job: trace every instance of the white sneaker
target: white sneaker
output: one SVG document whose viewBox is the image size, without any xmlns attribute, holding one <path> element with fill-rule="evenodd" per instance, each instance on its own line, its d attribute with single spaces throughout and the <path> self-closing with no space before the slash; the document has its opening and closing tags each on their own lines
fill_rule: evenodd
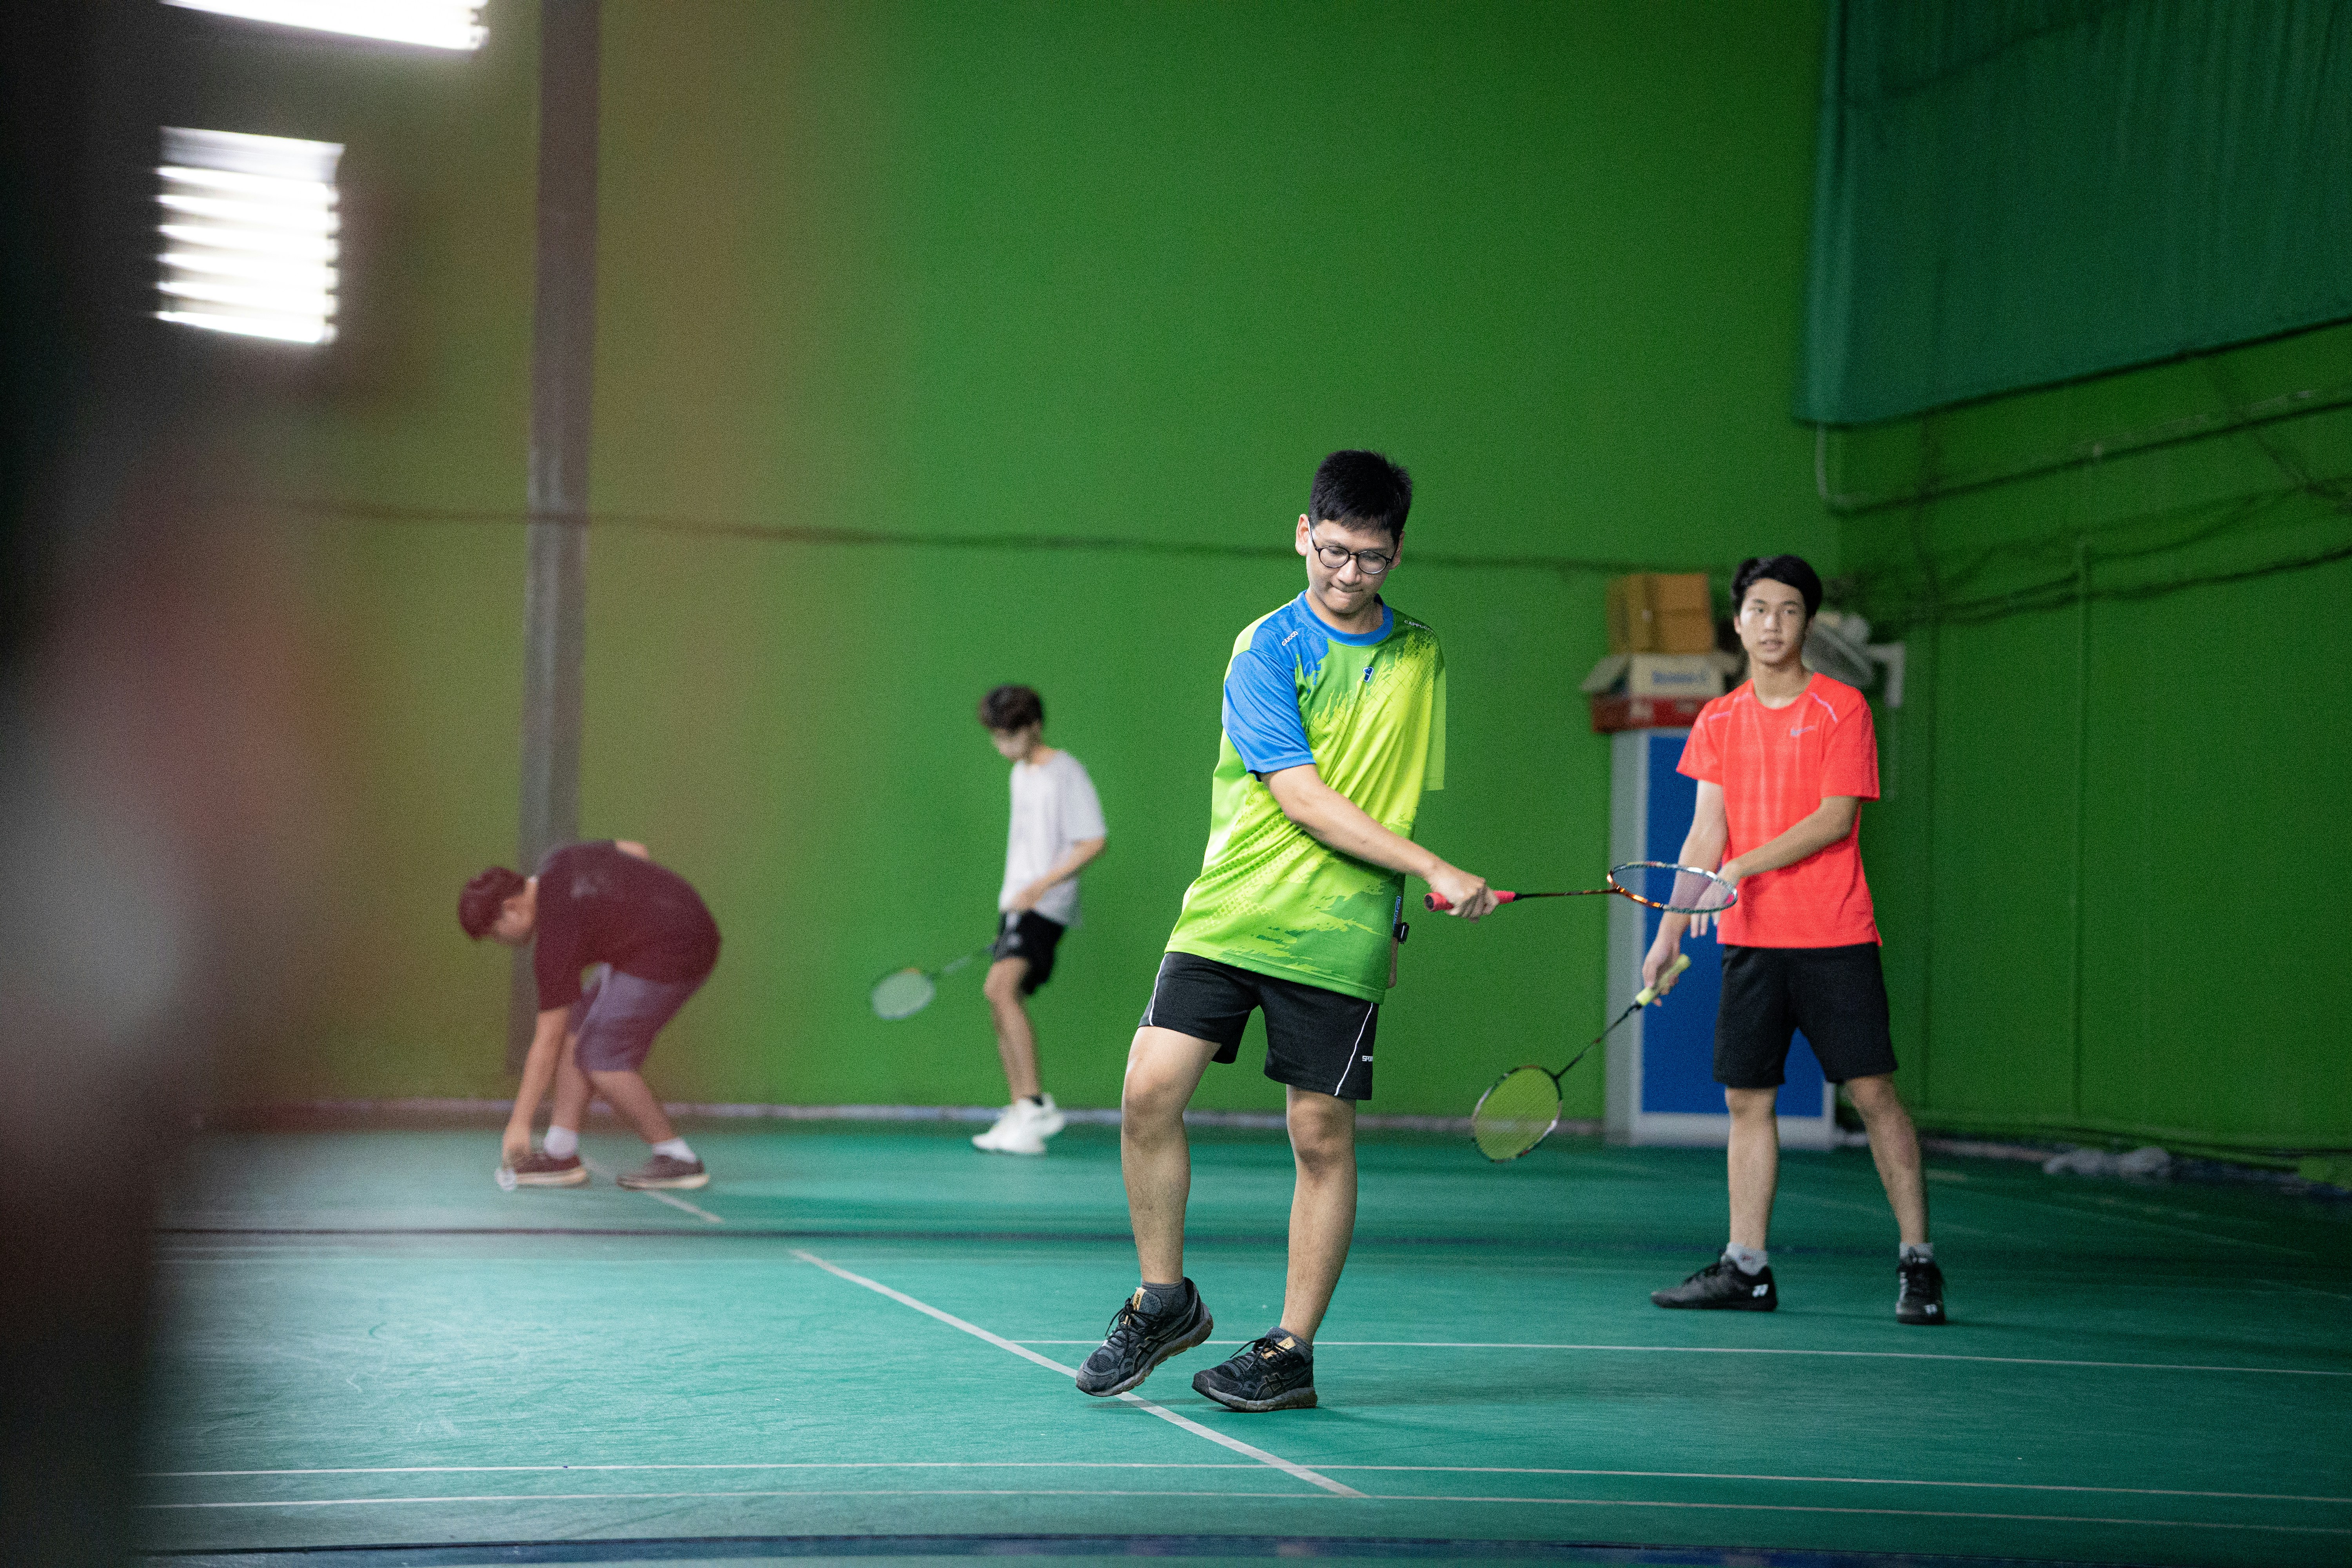
<svg viewBox="0 0 2352 1568">
<path fill-rule="evenodd" d="M 1066 1119 L 1050 1094 L 1041 1094 L 1042 1105 L 1030 1110 L 1033 1128 L 1040 1138 L 1051 1138 L 1066 1128 Z"/>
<path fill-rule="evenodd" d="M 975 1147 L 984 1151 L 1025 1155 L 1041 1155 L 1046 1152 L 1045 1139 L 1062 1131 L 1067 1121 L 1047 1095 L 1040 1107 L 1018 1100 L 1006 1108 L 988 1131 L 971 1138 Z"/>
</svg>

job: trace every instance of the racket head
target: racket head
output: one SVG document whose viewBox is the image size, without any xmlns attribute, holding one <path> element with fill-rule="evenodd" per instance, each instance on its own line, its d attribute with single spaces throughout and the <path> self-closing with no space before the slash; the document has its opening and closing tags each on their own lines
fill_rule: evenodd
<svg viewBox="0 0 2352 1568">
<path fill-rule="evenodd" d="M 1504 1074 L 1482 1095 L 1472 1114 L 1472 1137 L 1479 1151 L 1491 1162 L 1503 1163 L 1517 1159 L 1536 1148 L 1559 1123 L 1562 1109 L 1558 1082 L 1548 1069 L 1534 1066 L 1522 1066 Z"/>
<path fill-rule="evenodd" d="M 1607 877 L 1612 889 L 1639 903 L 1668 912 L 1688 914 L 1717 913 L 1732 906 L 1738 900 L 1735 885 L 1710 872 L 1696 868 L 1654 861 L 1633 861 L 1612 868 Z"/>
<path fill-rule="evenodd" d="M 931 976 L 919 968 L 909 966 L 885 974 L 873 984 L 869 997 L 873 1011 L 881 1019 L 894 1021 L 910 1016 L 929 1005 L 936 994 L 936 985 Z"/>
</svg>

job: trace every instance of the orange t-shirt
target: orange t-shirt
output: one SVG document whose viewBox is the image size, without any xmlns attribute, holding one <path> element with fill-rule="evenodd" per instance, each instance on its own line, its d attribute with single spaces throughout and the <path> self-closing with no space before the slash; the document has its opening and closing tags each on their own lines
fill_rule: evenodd
<svg viewBox="0 0 2352 1568">
<path fill-rule="evenodd" d="M 1854 689 L 1816 672 L 1794 703 L 1775 710 L 1761 703 L 1748 682 L 1705 705 L 1693 725 L 1677 767 L 1682 773 L 1723 788 L 1728 827 L 1726 860 L 1768 842 L 1798 823 L 1830 795 L 1875 800 L 1879 794 L 1874 731 L 1867 700 Z M 1847 837 L 1791 865 L 1743 879 L 1737 903 L 1719 917 L 1719 939 L 1734 945 L 1780 948 L 1833 947 L 1881 942 L 1858 848 L 1859 815 Z"/>
</svg>

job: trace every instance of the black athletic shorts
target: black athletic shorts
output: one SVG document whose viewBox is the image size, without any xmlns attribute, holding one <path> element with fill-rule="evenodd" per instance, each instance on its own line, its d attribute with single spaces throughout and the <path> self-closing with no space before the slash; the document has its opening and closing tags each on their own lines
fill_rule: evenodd
<svg viewBox="0 0 2352 1568">
<path fill-rule="evenodd" d="M 1139 1023 L 1217 1043 L 1216 1062 L 1234 1063 L 1252 1009 L 1264 1010 L 1268 1045 L 1264 1074 L 1276 1081 L 1355 1101 L 1370 1097 L 1378 1004 L 1306 984 L 1255 973 L 1192 954 L 1172 952 L 1163 955 L 1151 999 Z"/>
<path fill-rule="evenodd" d="M 1802 1030 L 1827 1078 L 1833 1082 L 1895 1072 L 1897 1066 L 1891 1041 L 1888 1004 L 1876 942 L 1829 948 L 1771 948 L 1723 945 L 1722 988 L 1716 1034 L 1714 1077 L 1727 1088 L 1765 1089 L 1780 1086 L 1794 1030 Z"/>
<path fill-rule="evenodd" d="M 1020 957 L 1028 960 L 1028 967 L 1020 987 L 1023 995 L 1033 994 L 1052 976 L 1058 943 L 1066 929 L 1063 924 L 1032 911 L 1001 913 L 998 936 L 992 950 L 992 961 Z"/>
</svg>

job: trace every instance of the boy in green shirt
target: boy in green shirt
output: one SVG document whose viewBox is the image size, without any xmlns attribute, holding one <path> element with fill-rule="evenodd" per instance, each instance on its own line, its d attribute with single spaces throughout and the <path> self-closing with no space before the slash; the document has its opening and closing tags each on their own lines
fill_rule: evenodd
<svg viewBox="0 0 2352 1568">
<path fill-rule="evenodd" d="M 1286 1086 L 1286 1118 L 1297 1168 L 1282 1321 L 1222 1365 L 1196 1375 L 1194 1389 L 1236 1410 L 1261 1411 L 1314 1405 L 1311 1346 L 1346 1258 L 1356 1208 L 1355 1102 L 1370 1096 L 1379 1004 L 1389 984 L 1406 874 L 1418 875 L 1463 918 L 1476 920 L 1495 906 L 1486 882 L 1411 841 L 1422 792 L 1444 785 L 1445 675 L 1435 633 L 1387 605 L 1379 590 L 1398 559 L 1412 492 L 1407 472 L 1374 452 L 1340 451 L 1319 466 L 1294 542 L 1307 567 L 1307 591 L 1241 632 L 1223 682 L 1223 738 L 1213 779 L 1211 833 L 1202 872 L 1188 891 L 1130 1052 L 1122 1101 L 1122 1165 L 1143 1279 L 1076 1377 L 1081 1391 L 1107 1397 L 1137 1386 L 1160 1362 L 1206 1341 L 1213 1321 L 1182 1268 L 1183 1216 L 1191 1169 L 1181 1115 L 1209 1063 L 1233 1061 L 1252 1009 L 1266 1014 L 1266 1075 Z"/>
</svg>

